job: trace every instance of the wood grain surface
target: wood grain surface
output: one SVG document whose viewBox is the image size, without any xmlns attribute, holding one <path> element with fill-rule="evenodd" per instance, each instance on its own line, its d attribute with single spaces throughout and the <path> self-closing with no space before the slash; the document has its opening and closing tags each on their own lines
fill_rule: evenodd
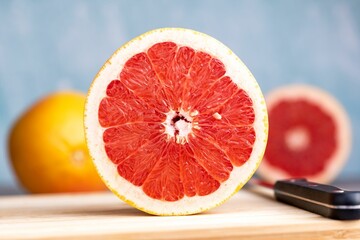
<svg viewBox="0 0 360 240">
<path fill-rule="evenodd" d="M 312 213 L 274 201 L 272 198 L 262 196 L 246 190 L 242 190 L 227 202 L 219 207 L 204 213 L 190 216 L 177 216 L 167 217 L 151 216 L 131 207 L 124 203 L 111 193 L 73 194 L 51 195 L 26 195 L 9 197 L 0 197 L 0 239 L 151 239 L 360 239 L 360 221 L 340 221 L 327 219 Z"/>
</svg>

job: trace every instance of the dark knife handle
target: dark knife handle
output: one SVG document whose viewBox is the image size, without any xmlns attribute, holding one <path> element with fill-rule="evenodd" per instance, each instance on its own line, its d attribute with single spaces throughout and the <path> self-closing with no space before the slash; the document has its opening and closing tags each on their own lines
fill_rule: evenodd
<svg viewBox="0 0 360 240">
<path fill-rule="evenodd" d="M 283 180 L 275 182 L 274 188 L 275 196 L 278 201 L 284 202 L 315 213 L 319 214 L 328 218 L 343 220 L 349 220 L 360 219 L 360 191 L 349 191 L 332 186 L 310 182 L 305 179 L 291 179 L 287 180 Z"/>
</svg>

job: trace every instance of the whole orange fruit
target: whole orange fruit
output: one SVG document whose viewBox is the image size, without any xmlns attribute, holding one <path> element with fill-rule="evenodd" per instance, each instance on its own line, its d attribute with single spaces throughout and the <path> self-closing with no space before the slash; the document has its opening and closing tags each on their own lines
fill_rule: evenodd
<svg viewBox="0 0 360 240">
<path fill-rule="evenodd" d="M 47 96 L 36 103 L 16 121 L 9 135 L 9 156 L 15 172 L 19 181 L 25 189 L 32 193 L 78 192 L 83 191 L 94 191 L 106 189 L 106 188 L 97 173 L 88 152 L 84 134 L 83 117 L 85 102 L 86 98 L 84 94 L 76 92 L 57 92 Z"/>
</svg>

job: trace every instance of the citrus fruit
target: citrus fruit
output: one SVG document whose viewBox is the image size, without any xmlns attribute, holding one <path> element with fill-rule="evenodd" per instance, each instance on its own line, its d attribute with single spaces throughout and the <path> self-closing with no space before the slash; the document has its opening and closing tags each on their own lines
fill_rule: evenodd
<svg viewBox="0 0 360 240">
<path fill-rule="evenodd" d="M 66 192 L 91 191 L 107 189 L 99 177 L 92 162 L 87 149 L 84 135 L 83 116 L 86 96 L 81 93 L 67 91 L 54 93 L 47 96 L 36 103 L 25 112 L 15 123 L 9 134 L 9 155 L 13 168 L 18 179 L 24 188 L 30 192 L 35 193 L 45 193 Z"/>
<path fill-rule="evenodd" d="M 90 88 L 85 109 L 85 130 L 89 149 L 100 175 L 109 188 L 124 201 L 145 212 L 158 215 L 182 215 L 200 212 L 221 204 L 244 185 L 258 167 L 263 155 L 267 138 L 267 115 L 266 106 L 258 84 L 246 66 L 224 45 L 211 37 L 192 30 L 172 28 L 154 30 L 137 37 L 117 50 L 101 69 L 95 78 Z"/>
<path fill-rule="evenodd" d="M 269 120 L 269 135 L 268 144 L 265 152 L 264 159 L 258 172 L 263 178 L 272 181 L 285 178 L 304 177 L 313 181 L 326 183 L 332 181 L 338 174 L 347 158 L 350 151 L 351 142 L 350 129 L 350 123 L 345 111 L 338 101 L 328 93 L 313 86 L 295 84 L 279 88 L 269 93 L 266 98 L 268 108 Z"/>
</svg>

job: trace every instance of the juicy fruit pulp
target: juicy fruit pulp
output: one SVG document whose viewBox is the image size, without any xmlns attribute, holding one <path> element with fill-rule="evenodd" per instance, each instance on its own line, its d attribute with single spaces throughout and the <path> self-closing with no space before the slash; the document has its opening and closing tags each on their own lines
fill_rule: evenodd
<svg viewBox="0 0 360 240">
<path fill-rule="evenodd" d="M 255 117 L 252 100 L 245 91 L 239 88 L 226 73 L 226 68 L 220 60 L 202 51 L 197 51 L 188 46 L 180 46 L 172 42 L 161 42 L 152 46 L 145 52 L 138 53 L 127 60 L 117 79 L 111 81 L 106 90 L 106 96 L 101 100 L 98 112 L 99 123 L 104 128 L 103 139 L 107 156 L 117 167 L 118 174 L 136 186 L 141 186 L 144 192 L 151 198 L 168 201 L 176 201 L 184 197 L 205 196 L 217 190 L 223 182 L 227 180 L 234 166 L 238 167 L 245 163 L 251 155 L 256 136 L 253 126 Z"/>
</svg>

